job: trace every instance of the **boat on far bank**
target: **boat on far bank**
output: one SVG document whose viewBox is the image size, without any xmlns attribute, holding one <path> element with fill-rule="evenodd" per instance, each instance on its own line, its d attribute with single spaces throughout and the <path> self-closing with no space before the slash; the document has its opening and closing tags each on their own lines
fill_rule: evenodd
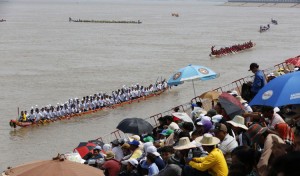
<svg viewBox="0 0 300 176">
<path fill-rule="evenodd" d="M 123 20 L 80 20 L 82 19 L 73 20 L 70 16 L 69 18 L 69 22 L 76 22 L 91 23 L 123 23 L 127 24 L 125 23 L 130 24 L 140 24 L 143 23 L 139 20 L 137 21 Z"/>
<path fill-rule="evenodd" d="M 1 19 L 0 22 L 6 22 L 6 20 L 5 19 Z"/>
</svg>

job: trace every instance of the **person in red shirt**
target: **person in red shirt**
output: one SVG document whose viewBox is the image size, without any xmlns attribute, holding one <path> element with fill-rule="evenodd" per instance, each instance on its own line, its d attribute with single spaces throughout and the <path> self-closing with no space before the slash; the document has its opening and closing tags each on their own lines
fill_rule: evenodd
<svg viewBox="0 0 300 176">
<path fill-rule="evenodd" d="M 110 151 L 106 153 L 105 161 L 103 165 L 101 167 L 102 171 L 103 169 L 104 171 L 105 176 L 118 176 L 119 173 L 121 168 L 121 163 L 113 157 L 115 157 L 115 154 L 112 152 Z"/>
</svg>

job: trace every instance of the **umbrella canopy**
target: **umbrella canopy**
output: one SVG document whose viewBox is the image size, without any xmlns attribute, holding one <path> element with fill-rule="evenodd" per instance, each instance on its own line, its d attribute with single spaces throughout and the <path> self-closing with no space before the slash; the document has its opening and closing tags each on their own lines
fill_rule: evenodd
<svg viewBox="0 0 300 176">
<path fill-rule="evenodd" d="M 206 92 L 200 95 L 199 97 L 202 99 L 206 99 L 217 100 L 218 98 L 221 94 L 220 92 L 216 91 L 209 91 L 207 92 Z"/>
<path fill-rule="evenodd" d="M 290 73 L 277 77 L 276 78 L 272 80 L 262 88 L 252 100 L 249 104 L 250 105 L 262 105 L 275 107 L 287 105 L 292 104 L 300 104 L 300 86 L 298 85 L 300 82 L 300 72 L 298 71 L 296 72 Z"/>
<path fill-rule="evenodd" d="M 228 116 L 232 118 L 236 115 L 242 115 L 240 114 L 244 113 L 244 107 L 237 98 L 236 98 L 228 93 L 223 92 L 219 97 L 218 100 L 221 105 L 225 110 Z"/>
<path fill-rule="evenodd" d="M 75 151 L 76 149 L 77 153 L 79 153 L 82 158 L 83 158 L 89 153 L 96 147 L 96 144 L 89 142 L 82 142 L 80 143 L 79 143 L 78 147 L 73 150 Z"/>
<path fill-rule="evenodd" d="M 126 118 L 120 122 L 116 128 L 120 130 L 125 133 L 129 133 L 139 135 L 146 133 L 152 133 L 153 127 L 150 123 L 143 119 L 139 118 Z"/>
<path fill-rule="evenodd" d="M 182 112 L 176 112 L 172 113 L 173 116 L 177 118 L 183 120 L 181 121 L 189 122 L 193 123 L 193 121 L 190 116 L 186 113 Z"/>
<path fill-rule="evenodd" d="M 169 78 L 168 82 L 167 82 L 169 86 L 177 85 L 182 84 L 186 81 L 202 80 L 202 81 L 214 79 L 218 77 L 219 75 L 212 70 L 206 67 L 198 65 L 191 65 L 191 64 L 186 67 L 180 69 Z M 194 82 L 193 84 L 194 94 L 195 94 Z"/>
<path fill-rule="evenodd" d="M 30 163 L 6 170 L 2 175 L 7 176 L 60 176 L 88 176 L 86 175 L 93 176 L 104 176 L 102 170 L 93 167 L 78 163 L 70 161 L 64 160 L 65 161 L 55 160 L 47 160 L 43 161 L 39 161 Z"/>
<path fill-rule="evenodd" d="M 290 58 L 286 60 L 285 59 L 285 63 L 294 65 L 300 67 L 300 55 L 293 58 Z"/>
</svg>

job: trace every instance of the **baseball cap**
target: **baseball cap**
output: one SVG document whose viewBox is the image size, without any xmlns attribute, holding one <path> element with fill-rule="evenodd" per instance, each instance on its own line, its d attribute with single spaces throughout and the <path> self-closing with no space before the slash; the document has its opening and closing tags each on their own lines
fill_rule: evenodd
<svg viewBox="0 0 300 176">
<path fill-rule="evenodd" d="M 248 71 L 250 71 L 254 68 L 258 68 L 260 66 L 256 63 L 252 63 L 251 62 L 250 67 Z"/>
<path fill-rule="evenodd" d="M 135 159 L 130 159 L 125 162 L 127 165 L 129 163 L 135 167 L 138 167 L 138 161 Z"/>
<path fill-rule="evenodd" d="M 216 123 L 213 131 L 215 132 L 222 131 L 227 133 L 227 128 L 225 124 L 220 123 Z"/>
<path fill-rule="evenodd" d="M 154 146 L 149 146 L 146 151 L 147 153 L 151 153 L 155 155 L 155 156 L 159 156 L 161 155 L 157 152 L 157 148 Z"/>
<path fill-rule="evenodd" d="M 134 140 L 128 143 L 131 145 L 138 146 L 139 146 L 140 143 L 138 142 L 140 141 Z"/>
<path fill-rule="evenodd" d="M 159 134 L 165 135 L 163 136 L 168 136 L 172 134 L 174 131 L 170 129 L 166 129 L 164 130 Z"/>
</svg>

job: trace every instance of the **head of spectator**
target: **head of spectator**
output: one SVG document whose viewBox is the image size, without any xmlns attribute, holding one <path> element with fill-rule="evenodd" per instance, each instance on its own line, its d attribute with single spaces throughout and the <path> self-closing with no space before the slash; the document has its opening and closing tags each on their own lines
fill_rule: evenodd
<svg viewBox="0 0 300 176">
<path fill-rule="evenodd" d="M 174 150 L 172 146 L 165 146 L 160 149 L 162 159 L 166 162 L 164 163 L 167 163 L 170 157 L 174 154 Z"/>
<path fill-rule="evenodd" d="M 120 146 L 119 145 L 119 141 L 120 140 L 116 139 L 112 141 L 111 140 L 111 144 L 112 148 Z"/>
<path fill-rule="evenodd" d="M 131 153 L 130 146 L 128 143 L 124 143 L 121 147 L 122 150 L 124 155 L 125 156 L 129 155 Z"/>
<path fill-rule="evenodd" d="M 166 122 L 166 118 L 164 117 L 160 117 L 159 119 L 158 117 L 159 126 L 163 126 L 167 124 Z"/>
<path fill-rule="evenodd" d="M 220 123 L 216 123 L 213 131 L 216 137 L 222 141 L 223 139 L 224 141 L 224 139 L 227 134 L 227 128 L 225 124 Z"/>
<path fill-rule="evenodd" d="M 131 173 L 132 171 L 137 169 L 138 167 L 138 161 L 135 159 L 130 159 L 126 161 L 126 167 L 127 173 Z"/>
<path fill-rule="evenodd" d="M 270 106 L 264 106 L 262 109 L 262 114 L 264 118 L 269 118 L 267 119 L 271 120 L 274 114 L 274 108 Z"/>
<path fill-rule="evenodd" d="M 105 158 L 106 162 L 108 160 L 114 159 L 115 155 L 112 151 L 108 151 L 106 154 Z"/>
<path fill-rule="evenodd" d="M 140 141 L 140 136 L 138 135 L 133 135 L 129 137 L 130 142 L 131 141 L 136 140 L 136 141 Z"/>
<path fill-rule="evenodd" d="M 104 144 L 103 147 L 103 151 L 105 154 L 110 151 L 111 151 L 112 148 L 110 144 Z"/>
<path fill-rule="evenodd" d="M 255 144 L 259 144 L 261 146 L 265 145 L 264 144 L 265 138 L 267 137 L 268 133 L 268 129 L 267 127 L 263 127 L 258 124 L 254 124 L 248 128 L 247 132 L 248 136 L 250 139 L 252 145 Z"/>
<path fill-rule="evenodd" d="M 132 151 L 134 151 L 138 148 L 139 148 L 140 143 L 138 142 L 140 141 L 134 140 L 130 142 L 129 143 L 131 152 Z"/>
<path fill-rule="evenodd" d="M 193 131 L 194 130 L 194 126 L 192 122 L 183 122 L 181 126 L 182 131 L 189 132 Z"/>
<path fill-rule="evenodd" d="M 278 158 L 273 162 L 271 167 L 270 167 L 268 175 L 271 176 L 275 175 L 278 176 L 296 176 L 300 175 L 300 169 L 299 165 L 300 157 L 300 153 L 299 151 L 295 151 L 293 152 L 288 153 L 285 155 L 283 155 Z"/>
<path fill-rule="evenodd" d="M 167 129 L 163 130 L 160 134 L 164 137 L 162 138 L 166 138 L 170 136 L 174 131 L 170 129 Z"/>
<path fill-rule="evenodd" d="M 213 126 L 211 121 L 207 119 L 202 118 L 200 121 L 196 120 L 195 122 L 196 130 L 202 133 L 203 134 L 209 132 L 209 131 Z"/>
<path fill-rule="evenodd" d="M 218 114 L 216 110 L 215 109 L 211 109 L 207 112 L 206 116 L 212 117 Z"/>
<path fill-rule="evenodd" d="M 204 135 L 196 139 L 196 142 L 200 143 L 202 145 L 203 149 L 209 153 L 214 149 L 216 145 L 220 143 L 220 140 L 218 138 L 214 137 L 210 134 L 209 133 L 205 133 Z"/>
<path fill-rule="evenodd" d="M 143 142 L 146 142 L 144 143 L 149 142 L 154 142 L 154 141 L 153 137 L 149 136 L 147 136 L 143 138 Z"/>
<path fill-rule="evenodd" d="M 230 125 L 231 125 L 232 130 L 236 133 L 234 134 L 239 134 L 243 131 L 249 130 L 247 129 L 249 128 L 245 126 L 245 121 L 244 117 L 240 116 L 241 115 L 237 115 L 231 120 L 226 122 Z"/>
<path fill-rule="evenodd" d="M 196 130 L 192 132 L 191 137 L 191 141 L 193 141 L 197 138 L 203 135 L 202 132 Z"/>
<path fill-rule="evenodd" d="M 259 65 L 256 63 L 251 63 L 249 67 L 249 70 L 247 71 L 253 71 L 251 72 L 256 73 L 259 69 Z"/>
<path fill-rule="evenodd" d="M 167 115 L 168 116 L 165 116 L 167 126 L 168 125 L 170 125 L 173 121 L 173 116 Z"/>
</svg>

